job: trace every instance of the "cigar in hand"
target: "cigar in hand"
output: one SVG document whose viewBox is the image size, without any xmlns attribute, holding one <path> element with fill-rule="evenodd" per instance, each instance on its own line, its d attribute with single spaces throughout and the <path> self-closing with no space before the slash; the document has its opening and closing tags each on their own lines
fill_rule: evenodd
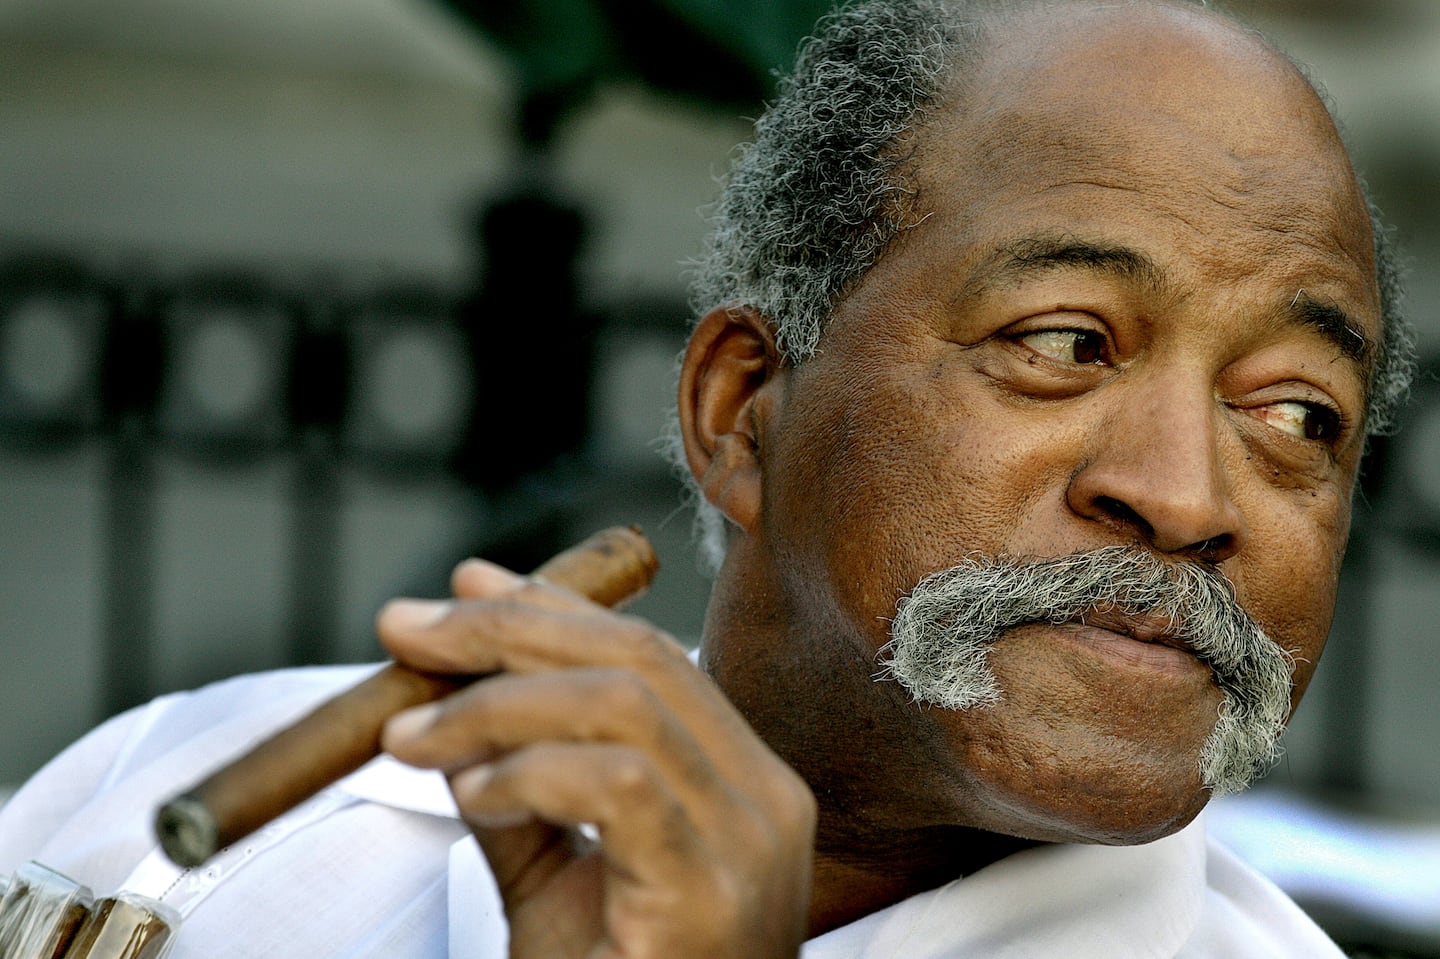
<svg viewBox="0 0 1440 959">
<path fill-rule="evenodd" d="M 426 674 L 392 663 L 355 687 L 326 702 L 293 725 L 282 730 L 185 793 L 160 807 L 155 826 L 164 852 L 179 866 L 196 866 L 367 763 L 381 753 L 380 740 L 385 721 L 402 710 L 444 697 L 481 676 L 458 677 Z M 659 567 L 652 546 L 636 528 L 617 527 L 604 530 L 547 561 L 532 575 L 607 606 L 615 606 L 643 592 Z"/>
</svg>

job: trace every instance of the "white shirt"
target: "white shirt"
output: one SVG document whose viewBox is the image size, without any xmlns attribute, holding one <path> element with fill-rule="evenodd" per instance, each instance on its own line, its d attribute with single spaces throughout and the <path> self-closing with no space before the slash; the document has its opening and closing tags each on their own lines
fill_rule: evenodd
<svg viewBox="0 0 1440 959">
<path fill-rule="evenodd" d="M 43 863 L 105 895 L 123 888 L 163 900 L 185 916 L 172 959 L 324 959 L 328 957 L 504 959 L 507 934 L 492 880 L 439 775 L 415 770 L 383 757 L 199 869 L 181 873 L 158 853 L 151 823 L 157 805 L 338 690 L 359 681 L 372 667 L 331 667 L 242 676 L 192 693 L 170 695 L 105 723 L 40 771 L 0 812 L 0 876 L 30 859 Z M 802 959 L 1020 959 L 1121 959 L 1279 957 L 1322 959 L 1343 955 L 1281 891 L 1204 835 L 1203 818 L 1173 836 L 1138 847 L 1058 845 L 1027 849 L 965 878 L 907 900 L 807 942 Z"/>
</svg>

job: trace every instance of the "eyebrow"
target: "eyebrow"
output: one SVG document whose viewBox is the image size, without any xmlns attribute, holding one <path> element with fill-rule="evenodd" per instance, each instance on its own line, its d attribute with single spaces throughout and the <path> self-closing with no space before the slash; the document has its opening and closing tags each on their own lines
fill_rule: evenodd
<svg viewBox="0 0 1440 959">
<path fill-rule="evenodd" d="M 959 301 L 978 296 L 993 286 L 1005 285 L 1054 271 L 1073 269 L 1100 273 L 1140 285 L 1150 291 L 1160 291 L 1166 286 L 1164 272 L 1151 257 L 1130 248 L 1096 242 L 1065 234 L 1038 234 L 1003 243 L 981 262 L 964 285 Z M 1283 324 L 1302 328 L 1317 334 L 1355 365 L 1368 392 L 1377 350 L 1374 340 L 1362 333 L 1355 322 L 1339 307 L 1320 300 L 1300 289 L 1278 316 Z"/>
<path fill-rule="evenodd" d="M 1352 360 L 1369 376 L 1376 350 L 1375 343 L 1357 329 L 1355 324 L 1345 312 L 1332 304 L 1321 302 L 1300 289 L 1285 311 L 1287 317 L 1297 324 L 1313 330 L 1337 348 L 1342 355 Z"/>
<path fill-rule="evenodd" d="M 1067 235 L 1040 234 L 1028 236 L 1002 244 L 981 262 L 967 281 L 961 294 L 962 299 L 976 296 L 992 286 L 1013 283 L 1033 276 L 1065 269 L 1075 269 L 1101 273 L 1142 285 L 1150 290 L 1159 290 L 1164 284 L 1164 274 L 1155 262 L 1144 254 L 1129 248 L 1092 242 Z"/>
</svg>

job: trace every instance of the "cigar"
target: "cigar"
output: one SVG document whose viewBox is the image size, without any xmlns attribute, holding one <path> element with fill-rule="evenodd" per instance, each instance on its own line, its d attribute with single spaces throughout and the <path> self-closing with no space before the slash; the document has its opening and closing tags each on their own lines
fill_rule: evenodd
<svg viewBox="0 0 1440 959">
<path fill-rule="evenodd" d="M 385 722 L 401 710 L 439 699 L 482 677 L 426 674 L 392 663 L 351 689 L 326 702 L 293 725 L 282 730 L 185 793 L 160 807 L 155 826 L 163 851 L 179 866 L 196 866 L 367 763 L 381 753 L 380 740 Z M 652 547 L 637 528 L 614 527 L 600 532 L 545 562 L 531 575 L 607 606 L 616 606 L 644 591 L 659 566 Z"/>
</svg>

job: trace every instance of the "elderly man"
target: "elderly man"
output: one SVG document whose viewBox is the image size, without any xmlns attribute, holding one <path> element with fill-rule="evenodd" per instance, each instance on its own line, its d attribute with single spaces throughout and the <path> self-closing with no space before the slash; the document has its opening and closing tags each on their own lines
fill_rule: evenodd
<svg viewBox="0 0 1440 959">
<path fill-rule="evenodd" d="M 1267 767 L 1326 640 L 1365 435 L 1385 427 L 1405 386 L 1410 347 L 1364 195 L 1325 107 L 1306 78 L 1262 40 L 1206 9 L 1164 0 L 958 4 L 902 0 L 858 7 L 829 20 L 731 174 L 698 288 L 705 305 L 682 363 L 676 447 L 694 478 L 718 568 L 697 669 L 656 629 L 476 560 L 458 568 L 452 602 L 394 601 L 379 616 L 379 633 L 398 660 L 429 671 L 503 674 L 391 721 L 384 759 L 198 877 L 168 877 L 188 915 L 176 956 L 492 956 L 578 957 L 1309 956 L 1339 952 L 1279 891 L 1205 839 L 1200 812 L 1211 797 L 1243 788 Z M 299 711 L 349 673 L 252 677 L 113 722 L 38 778 L 0 822 L 0 867 L 30 855 L 94 882 L 162 886 L 144 825 L 155 800 Z"/>
</svg>

